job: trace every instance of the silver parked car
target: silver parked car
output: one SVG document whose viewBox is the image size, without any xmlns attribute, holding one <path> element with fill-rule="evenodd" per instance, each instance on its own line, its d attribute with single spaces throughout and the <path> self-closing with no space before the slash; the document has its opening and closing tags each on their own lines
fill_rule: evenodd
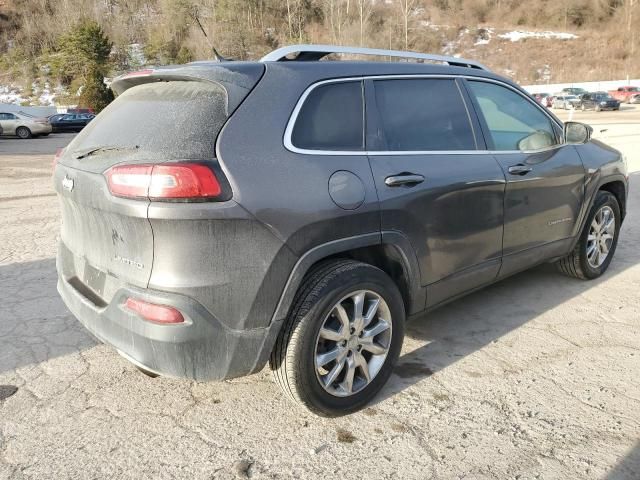
<svg viewBox="0 0 640 480">
<path fill-rule="evenodd" d="M 0 112 L 0 135 L 9 136 L 16 136 L 22 139 L 25 139 L 41 135 L 45 136 L 52 132 L 52 127 L 48 119 L 36 117 L 30 115 L 22 112 L 16 113 Z"/>
<path fill-rule="evenodd" d="M 564 110 L 572 109 L 576 109 L 580 102 L 580 98 L 575 95 L 563 95 L 561 94 L 554 97 L 552 108 L 557 109 L 566 109 Z"/>
</svg>

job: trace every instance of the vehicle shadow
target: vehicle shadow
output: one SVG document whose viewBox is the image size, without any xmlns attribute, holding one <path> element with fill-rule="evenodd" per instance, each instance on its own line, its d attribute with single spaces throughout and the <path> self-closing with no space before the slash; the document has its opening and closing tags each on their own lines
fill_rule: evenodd
<svg viewBox="0 0 640 480">
<path fill-rule="evenodd" d="M 640 441 L 637 441 L 628 454 L 619 461 L 603 480 L 637 480 L 640 476 Z"/>
<path fill-rule="evenodd" d="M 567 277 L 556 271 L 553 265 L 546 264 L 518 274 L 455 301 L 420 317 L 407 324 L 405 346 L 416 340 L 421 346 L 401 356 L 388 383 L 372 403 L 376 404 L 395 395 L 492 343 L 498 342 L 500 338 L 569 300 L 585 293 L 640 263 L 640 253 L 636 246 L 639 231 L 640 213 L 636 212 L 638 205 L 638 194 L 634 189 L 630 194 L 628 213 L 621 231 L 620 238 L 615 255 L 606 274 L 597 280 L 583 281 Z M 477 365 L 472 375 L 481 375 L 483 365 Z M 639 174 L 635 174 L 636 180 L 640 178 Z"/>
<path fill-rule="evenodd" d="M 54 258 L 29 262 L 0 265 L 0 374 L 26 366 L 36 364 L 72 353 L 77 353 L 98 344 L 67 309 L 58 294 L 56 288 L 57 277 Z"/>
</svg>

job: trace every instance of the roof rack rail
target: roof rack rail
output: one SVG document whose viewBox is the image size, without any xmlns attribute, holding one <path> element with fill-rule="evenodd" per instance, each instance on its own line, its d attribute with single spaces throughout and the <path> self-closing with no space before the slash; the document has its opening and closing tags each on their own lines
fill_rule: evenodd
<svg viewBox="0 0 640 480">
<path fill-rule="evenodd" d="M 480 63 L 474 61 L 456 57 L 422 53 L 407 51 L 389 50 L 357 47 L 324 45 L 292 45 L 277 49 L 262 57 L 261 62 L 290 61 L 290 60 L 301 61 L 317 61 L 326 56 L 332 54 L 347 54 L 381 56 L 404 58 L 409 58 L 419 60 L 425 60 L 444 63 L 452 66 L 456 66 L 472 68 L 488 71 L 490 70 Z M 296 53 L 298 54 L 293 58 L 287 58 Z"/>
</svg>

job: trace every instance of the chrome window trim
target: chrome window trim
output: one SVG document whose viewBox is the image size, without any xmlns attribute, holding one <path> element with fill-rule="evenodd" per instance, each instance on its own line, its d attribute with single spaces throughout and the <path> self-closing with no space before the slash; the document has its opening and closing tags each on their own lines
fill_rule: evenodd
<svg viewBox="0 0 640 480">
<path fill-rule="evenodd" d="M 389 75 L 376 75 L 336 78 L 319 81 L 307 87 L 298 100 L 289 119 L 285 130 L 283 142 L 286 149 L 293 153 L 312 155 L 337 156 L 383 156 L 406 155 L 449 155 L 490 154 L 494 155 L 505 154 L 528 154 L 541 153 L 561 148 L 567 144 L 562 143 L 538 150 L 532 151 L 510 150 L 486 150 L 482 149 L 472 150 L 419 151 L 404 151 L 356 150 L 352 151 L 304 149 L 294 146 L 291 139 L 293 130 L 300 111 L 307 98 L 314 89 L 320 86 L 332 83 L 339 83 L 370 80 L 401 79 L 415 79 L 420 78 L 431 79 L 435 78 L 452 79 L 462 78 L 466 80 L 481 81 L 497 84 L 512 90 L 537 108 L 554 124 L 562 130 L 563 126 L 561 122 L 551 115 L 539 104 L 509 84 L 499 80 L 488 78 L 468 75 L 436 74 L 393 74 Z M 471 121 L 471 126 L 475 138 L 475 130 Z M 468 108 L 463 98 L 464 108 Z"/>
</svg>

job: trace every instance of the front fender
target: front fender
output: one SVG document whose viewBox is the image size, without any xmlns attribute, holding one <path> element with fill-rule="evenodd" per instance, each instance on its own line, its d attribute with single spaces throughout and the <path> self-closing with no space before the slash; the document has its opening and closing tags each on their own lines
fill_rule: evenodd
<svg viewBox="0 0 640 480">
<path fill-rule="evenodd" d="M 575 147 L 582 160 L 585 170 L 584 200 L 580 215 L 573 232 L 574 240 L 573 248 L 577 242 L 586 222 L 588 214 L 592 207 L 597 193 L 606 184 L 619 181 L 624 185 L 624 192 L 625 204 L 628 193 L 628 181 L 626 167 L 622 159 L 620 152 L 597 140 L 592 140 L 586 144 Z M 624 203 L 620 208 L 624 219 L 625 207 Z"/>
</svg>

